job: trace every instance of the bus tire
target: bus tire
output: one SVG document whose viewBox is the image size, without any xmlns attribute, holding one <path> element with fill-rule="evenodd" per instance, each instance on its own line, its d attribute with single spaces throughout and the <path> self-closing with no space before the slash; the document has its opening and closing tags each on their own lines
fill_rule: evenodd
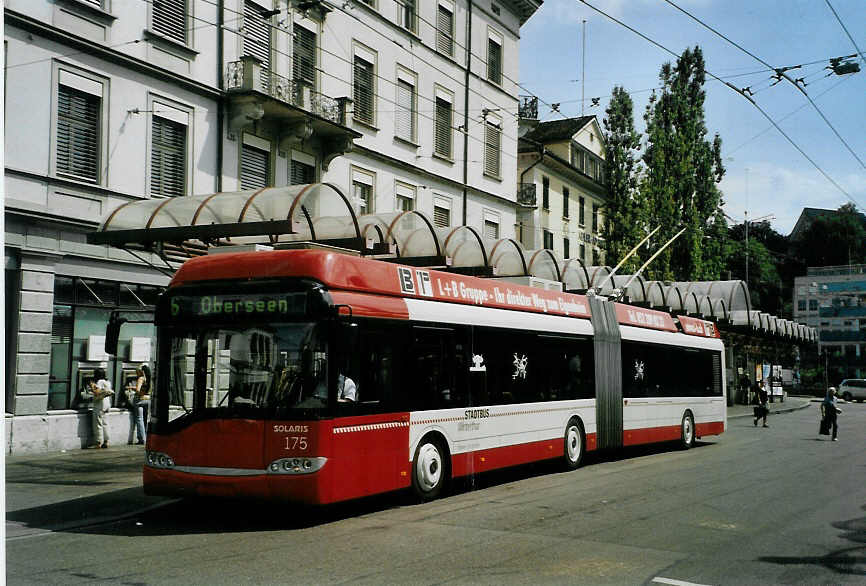
<svg viewBox="0 0 866 586">
<path fill-rule="evenodd" d="M 585 439 L 585 433 L 581 421 L 577 418 L 572 418 L 567 425 L 564 438 L 564 464 L 566 470 L 573 470 L 578 468 L 581 464 L 584 455 L 586 442 Z"/>
<path fill-rule="evenodd" d="M 444 442 L 433 434 L 429 434 L 420 441 L 415 453 L 412 466 L 412 486 L 415 496 L 422 502 L 433 500 L 439 497 L 442 492 L 450 474 L 449 457 L 447 450 L 443 447 Z"/>
<path fill-rule="evenodd" d="M 694 446 L 695 440 L 695 431 L 694 418 L 691 412 L 687 410 L 684 414 L 681 424 L 681 442 L 683 449 L 689 449 Z"/>
</svg>

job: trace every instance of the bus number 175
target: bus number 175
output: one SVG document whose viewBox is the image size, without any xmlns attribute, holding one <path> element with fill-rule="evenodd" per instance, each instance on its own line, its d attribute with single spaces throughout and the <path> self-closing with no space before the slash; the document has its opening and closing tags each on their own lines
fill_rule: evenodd
<svg viewBox="0 0 866 586">
<path fill-rule="evenodd" d="M 308 447 L 307 436 L 285 436 L 285 450 L 297 450 L 306 451 Z"/>
</svg>

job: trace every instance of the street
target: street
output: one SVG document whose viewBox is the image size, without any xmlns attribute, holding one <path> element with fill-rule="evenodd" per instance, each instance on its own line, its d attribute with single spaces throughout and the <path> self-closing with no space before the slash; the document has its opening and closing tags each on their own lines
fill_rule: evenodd
<svg viewBox="0 0 866 586">
<path fill-rule="evenodd" d="M 866 573 L 866 404 L 843 404 L 838 443 L 818 435 L 818 403 L 811 403 L 806 409 L 769 416 L 769 428 L 754 427 L 751 417 L 730 418 L 727 433 L 698 442 L 694 449 L 683 451 L 669 445 L 589 456 L 579 470 L 566 473 L 551 464 L 522 467 L 458 483 L 451 495 L 428 504 L 413 504 L 406 495 L 391 495 L 315 510 L 222 501 L 172 501 L 142 497 L 140 489 L 126 488 L 106 493 L 82 492 L 94 508 L 121 498 L 140 498 L 145 508 L 134 516 L 76 528 L 6 534 L 7 577 L 8 584 L 212 584 L 267 583 L 316 584 L 551 584 L 864 584 Z M 31 512 L 7 515 L 7 522 L 37 517 Z M 50 478 L 46 477 L 32 490 L 50 490 Z"/>
</svg>

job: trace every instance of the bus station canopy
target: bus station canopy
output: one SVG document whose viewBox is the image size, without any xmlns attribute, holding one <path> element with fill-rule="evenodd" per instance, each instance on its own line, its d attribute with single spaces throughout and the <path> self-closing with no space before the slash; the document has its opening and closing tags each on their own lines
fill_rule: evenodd
<svg viewBox="0 0 866 586">
<path fill-rule="evenodd" d="M 550 249 L 527 250 L 514 238 L 486 238 L 472 226 L 439 227 L 421 212 L 415 210 L 356 215 L 355 204 L 338 187 L 327 182 L 168 198 L 156 198 L 126 202 L 107 214 L 97 231 L 88 235 L 88 242 L 156 254 L 171 270 L 187 259 L 227 246 L 266 246 L 277 248 L 308 245 L 337 247 L 395 262 L 494 278 L 533 277 L 561 284 L 563 290 L 617 297 L 625 302 L 709 320 L 747 332 L 778 338 L 814 342 L 818 341 L 815 329 L 754 310 L 744 281 L 661 282 L 644 280 L 642 276 L 615 274 L 610 266 L 585 266 L 580 259 L 564 259 Z"/>
</svg>

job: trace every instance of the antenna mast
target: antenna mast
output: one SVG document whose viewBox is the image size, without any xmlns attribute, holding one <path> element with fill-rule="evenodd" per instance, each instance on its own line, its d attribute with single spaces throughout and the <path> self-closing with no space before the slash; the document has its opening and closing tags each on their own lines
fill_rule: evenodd
<svg viewBox="0 0 866 586">
<path fill-rule="evenodd" d="M 582 22 L 582 61 L 581 84 L 581 116 L 585 115 L 584 114 L 584 101 L 585 79 L 585 63 L 586 41 L 586 21 L 585 18 Z"/>
</svg>

